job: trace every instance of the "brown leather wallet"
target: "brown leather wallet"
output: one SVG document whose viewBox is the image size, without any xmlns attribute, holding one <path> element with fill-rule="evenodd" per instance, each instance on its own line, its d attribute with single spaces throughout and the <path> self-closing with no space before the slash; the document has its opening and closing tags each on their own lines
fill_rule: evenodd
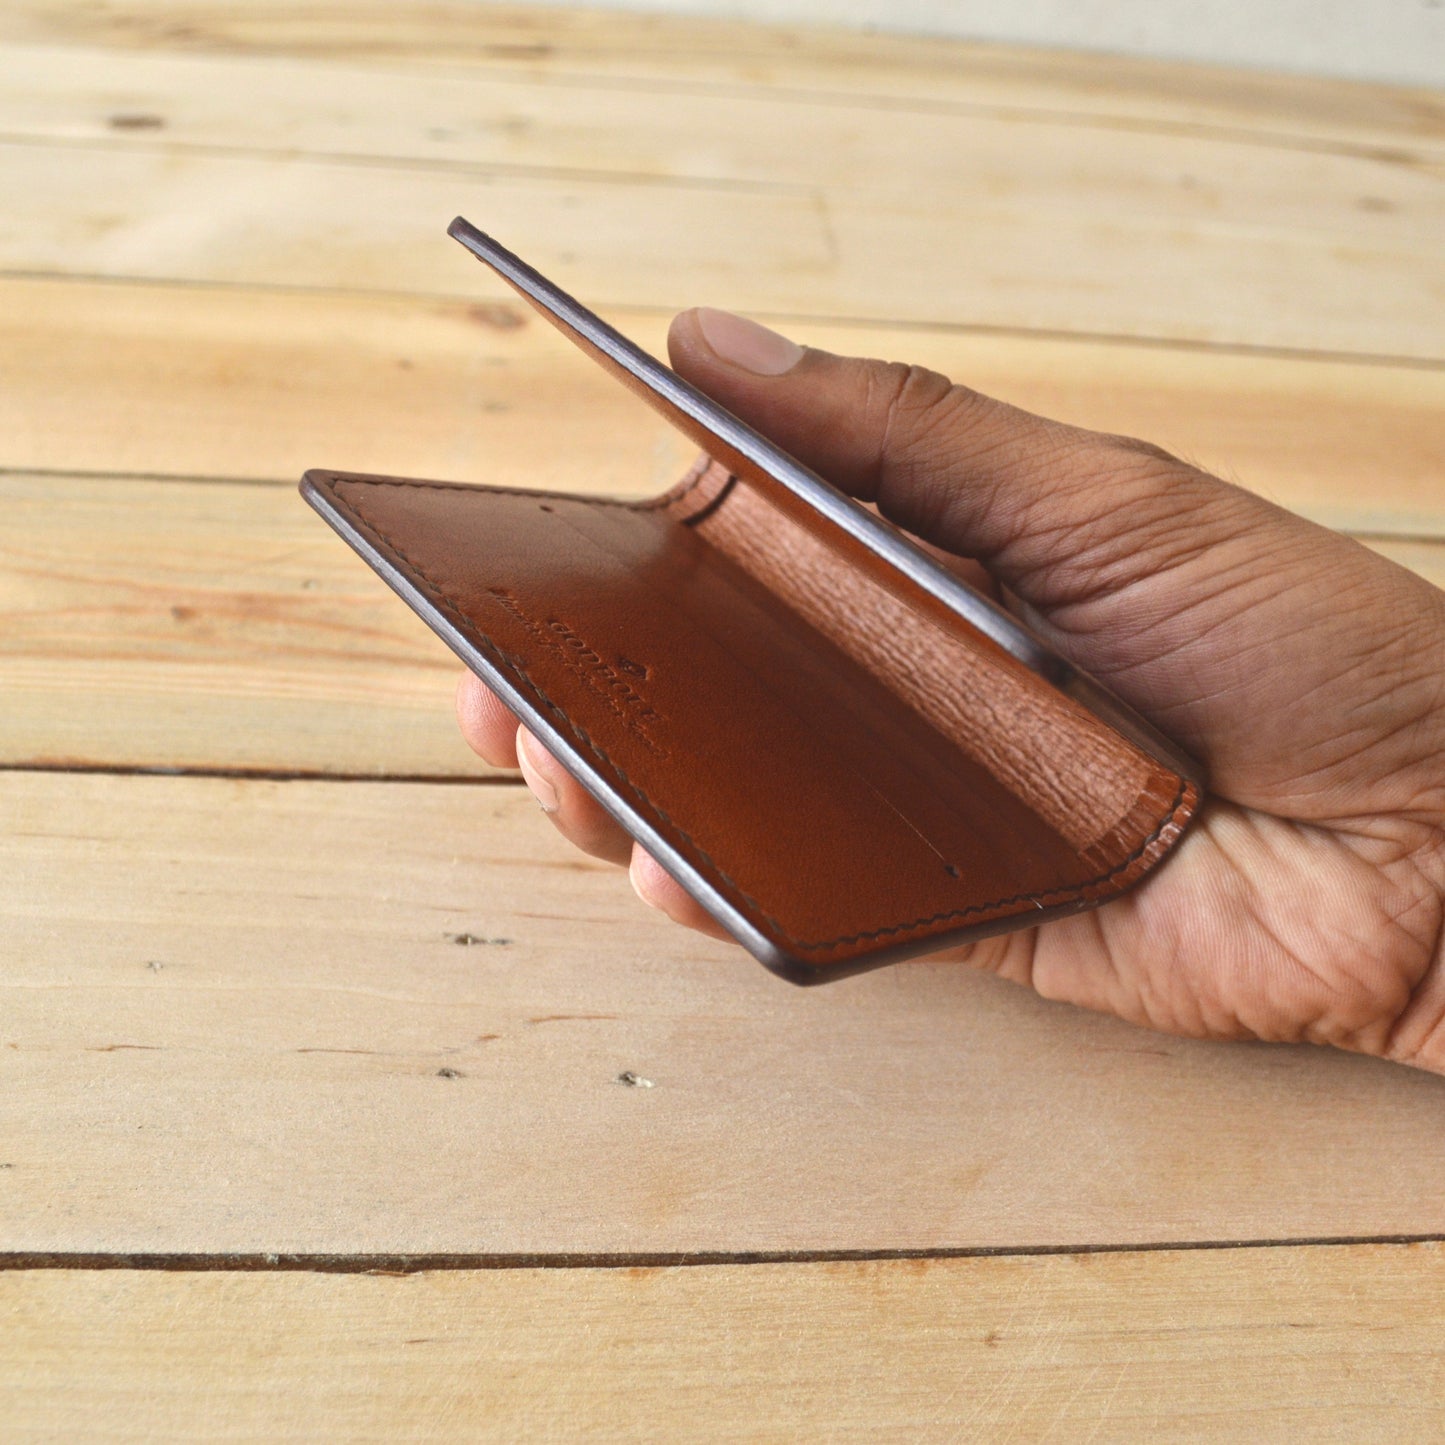
<svg viewBox="0 0 1445 1445">
<path fill-rule="evenodd" d="M 811 983 L 1083 910 L 1115 897 L 1144 876 L 1176 843 L 1202 795 L 1199 768 L 1143 720 L 897 530 L 805 468 L 630 342 L 460 217 L 449 230 L 580 347 L 701 445 L 705 454 L 676 488 L 653 500 L 631 501 L 404 478 L 311 470 L 301 482 L 306 499 L 509 706 L 633 837 L 760 961 L 792 982 Z"/>
</svg>

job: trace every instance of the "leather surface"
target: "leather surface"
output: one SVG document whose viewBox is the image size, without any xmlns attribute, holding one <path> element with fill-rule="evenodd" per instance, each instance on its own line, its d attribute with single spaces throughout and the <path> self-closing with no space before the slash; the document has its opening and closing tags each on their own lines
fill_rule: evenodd
<svg viewBox="0 0 1445 1445">
<path fill-rule="evenodd" d="M 599 798 L 760 959 L 786 976 L 806 982 L 1089 907 L 1129 888 L 1172 847 L 1199 800 L 1199 788 L 962 621 L 921 601 L 909 582 L 840 529 L 704 460 L 672 494 L 641 503 L 361 475 L 309 472 L 307 497 L 481 674 L 499 688 Z"/>
</svg>

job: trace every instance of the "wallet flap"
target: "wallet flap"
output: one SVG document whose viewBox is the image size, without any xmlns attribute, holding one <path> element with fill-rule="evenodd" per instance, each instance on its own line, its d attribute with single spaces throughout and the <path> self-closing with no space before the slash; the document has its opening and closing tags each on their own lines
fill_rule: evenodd
<svg viewBox="0 0 1445 1445">
<path fill-rule="evenodd" d="M 841 552 L 849 564 L 881 576 L 913 606 L 965 624 L 1044 676 L 1056 690 L 1073 696 L 1161 762 L 1199 781 L 1199 770 L 1192 759 L 1106 689 L 1050 649 L 1017 618 L 944 567 L 907 536 L 805 466 L 621 334 L 526 263 L 463 218 L 456 217 L 447 232 L 493 270 L 539 314 L 649 406 L 660 413 L 734 477 L 762 492 L 778 511 L 811 530 L 827 532 L 829 544 Z"/>
</svg>

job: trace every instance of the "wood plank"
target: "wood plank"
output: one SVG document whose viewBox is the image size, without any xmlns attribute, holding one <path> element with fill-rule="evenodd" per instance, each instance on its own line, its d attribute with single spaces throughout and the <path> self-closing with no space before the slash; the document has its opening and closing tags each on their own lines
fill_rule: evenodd
<svg viewBox="0 0 1445 1445">
<path fill-rule="evenodd" d="M 0 99 L 0 135 L 172 152 L 183 148 L 328 157 L 344 156 L 524 171 L 567 170 L 592 174 L 819 189 L 839 216 L 926 193 L 931 211 L 949 215 L 1015 193 L 1037 222 L 1054 230 L 1078 206 L 1080 190 L 1109 195 L 1111 220 L 1151 217 L 1186 226 L 1203 218 L 1268 217 L 1271 228 L 1329 230 L 1341 241 L 1371 247 L 1432 240 L 1445 222 L 1438 181 L 1445 163 L 1383 164 L 1377 153 L 1313 153 L 1226 138 L 1133 131 L 1100 134 L 1068 117 L 1057 119 L 953 113 L 899 103 L 879 125 L 860 124 L 855 99 L 758 90 L 698 106 L 692 93 L 666 94 L 574 79 L 563 85 L 530 76 L 422 75 L 327 62 L 144 54 L 119 58 L 109 49 L 9 46 L 0 51 L 11 79 Z M 379 86 L 387 91 L 385 109 L 373 103 Z"/>
<path fill-rule="evenodd" d="M 0 190 L 44 199 L 0 219 L 0 268 L 34 273 L 100 275 L 455 295 L 475 287 L 477 263 L 439 233 L 456 211 L 469 209 L 511 236 L 548 237 L 537 260 L 554 269 L 574 261 L 584 278 L 612 274 L 622 299 L 652 301 L 677 290 L 683 273 L 692 280 L 717 276 L 745 295 L 749 271 L 772 276 L 827 274 L 832 248 L 813 198 L 770 187 L 742 197 L 736 187 L 522 177 L 481 170 L 467 176 L 406 166 L 67 147 L 61 160 L 49 146 L 0 143 Z"/>
<path fill-rule="evenodd" d="M 654 491 L 682 466 L 682 449 L 447 245 L 440 224 L 469 208 L 655 347 L 668 307 L 702 300 L 761 312 L 832 346 L 913 356 L 1046 412 L 1154 438 L 1340 526 L 1439 580 L 1445 370 L 988 333 L 987 328 L 1154 332 L 1193 341 L 1439 355 L 1442 98 L 1414 92 L 829 33 L 447 3 L 19 0 L 0 9 L 0 37 L 65 47 L 2 54 L 0 184 L 32 201 L 0 218 L 0 265 L 65 276 L 0 281 L 0 761 L 446 773 L 471 767 L 450 725 L 446 656 L 289 493 L 311 463 L 613 491 Z M 0 1250 L 452 1253 L 492 1263 L 719 1251 L 935 1249 L 1445 1233 L 1438 1080 L 1325 1052 L 1172 1042 L 1062 1009 L 938 962 L 806 994 L 642 911 L 619 877 L 564 848 L 518 787 L 0 774 Z M 684 1268 L 465 1269 L 405 1276 L 0 1269 L 0 1380 L 10 1436 L 263 1437 L 1018 1435 L 1425 1438 L 1441 1416 L 1439 1246 Z"/>
<path fill-rule="evenodd" d="M 8 702 L 0 724 L 0 761 L 10 764 L 187 768 L 439 777 L 489 774 L 461 744 L 450 713 L 457 663 L 285 490 L 219 484 L 0 477 L 7 532 L 0 545 L 0 677 Z M 1374 544 L 1387 556 L 1445 586 L 1445 543 Z"/>
<path fill-rule="evenodd" d="M 0 719 L 0 763 L 460 776 L 490 772 L 464 745 L 452 717 L 451 699 L 460 664 L 316 518 L 289 488 L 172 482 L 37 478 L 0 476 L 0 688 L 7 702 Z"/>
<path fill-rule="evenodd" d="M 457 263 L 456 282 L 474 301 L 441 301 L 44 281 L 0 281 L 0 468 L 257 478 L 292 484 L 311 466 L 610 492 L 653 493 L 674 482 L 691 459 L 691 448 L 521 304 L 439 232 L 431 248 L 440 263 Z M 614 314 L 628 332 L 657 351 L 664 346 L 665 318 L 633 311 Z"/>
<path fill-rule="evenodd" d="M 658 491 L 679 475 L 688 455 L 675 436 L 459 253 L 456 282 L 475 302 L 0 279 L 0 468 L 258 477 L 291 483 L 312 465 L 575 490 L 641 494 Z M 1374 532 L 1445 536 L 1445 370 L 958 331 L 783 320 L 800 339 L 838 351 L 914 360 L 1047 416 L 1150 439 L 1332 526 Z M 663 349 L 665 318 L 654 312 L 604 306 L 609 318 L 655 352 Z M 701 275 L 689 285 L 688 304 L 721 299 Z M 448 258 L 444 237 L 426 247 Z"/>
<path fill-rule="evenodd" d="M 459 666 L 446 648 L 283 486 L 22 474 L 0 477 L 0 689 L 0 764 L 213 769 L 404 777 L 466 777 L 491 772 L 463 746 L 452 719 L 451 696 Z M 1445 542 L 1372 542 L 1372 546 L 1445 586 Z"/>
<path fill-rule="evenodd" d="M 413 67 L 477 77 L 516 74 L 533 80 L 608 79 L 623 87 L 699 96 L 789 90 L 892 110 L 900 104 L 1070 120 L 1079 125 L 1209 129 L 1281 144 L 1331 144 L 1428 153 L 1445 146 L 1445 103 L 1436 91 L 1114 56 L 880 34 L 820 26 L 770 26 L 725 20 L 545 6 L 431 3 L 421 10 L 374 0 L 296 6 L 269 0 L 238 5 L 224 0 L 126 0 L 99 8 L 74 6 L 66 0 L 12 0 L 0 13 L 0 38 L 22 42 L 101 46 L 114 52 L 249 55 Z"/>
<path fill-rule="evenodd" d="M 1438 1342 L 1445 1319 L 1445 1253 L 1439 1245 L 660 1269 L 452 1271 L 397 1277 L 329 1274 L 18 1271 L 0 1273 L 0 1380 L 11 1438 L 478 1439 L 1198 1439 L 1247 1442 L 1284 1437 L 1388 1442 L 1433 1438 L 1445 1406 Z"/>
<path fill-rule="evenodd" d="M 517 787 L 0 774 L 0 1164 L 0 1249 L 12 1251 L 555 1254 L 1060 1245 L 1445 1233 L 1445 1138 L 1438 1127 L 1445 1079 L 1325 1050 L 1174 1041 L 1056 1005 L 946 962 L 906 965 L 820 990 L 792 990 L 730 947 L 680 932 L 636 903 L 621 876 L 565 847 Z"/>
<path fill-rule="evenodd" d="M 719 305 L 784 314 L 1009 327 L 1439 359 L 1445 318 L 1445 263 L 1430 226 L 1429 178 L 1411 176 L 1405 219 L 1360 211 L 1361 160 L 1190 142 L 1208 152 L 1182 156 L 1176 139 L 1123 133 L 1087 146 L 1063 126 L 1033 129 L 1029 145 L 1011 149 L 998 138 L 980 151 L 976 176 L 971 146 L 958 152 L 969 183 L 950 193 L 885 198 L 713 180 L 631 181 L 586 172 L 575 149 L 555 148 L 552 174 L 522 175 L 492 168 L 425 170 L 412 163 L 205 152 L 146 145 L 64 145 L 0 144 L 0 189 L 45 198 L 0 220 L 0 271 L 457 295 L 476 285 L 458 248 L 447 258 L 437 231 L 457 211 L 470 212 L 547 272 L 608 303 L 678 308 L 706 287 Z M 1280 201 L 1299 192 L 1309 202 L 1297 208 Z"/>
</svg>

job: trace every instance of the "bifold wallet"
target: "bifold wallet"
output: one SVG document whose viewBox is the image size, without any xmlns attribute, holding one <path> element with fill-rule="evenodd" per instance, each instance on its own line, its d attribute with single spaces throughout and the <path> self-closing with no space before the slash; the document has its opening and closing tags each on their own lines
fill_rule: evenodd
<svg viewBox="0 0 1445 1445">
<path fill-rule="evenodd" d="M 643 501 L 316 470 L 306 473 L 301 490 L 323 517 L 510 707 L 634 838 L 760 961 L 792 982 L 811 983 L 1087 909 L 1115 897 L 1141 879 L 1175 845 L 1202 795 L 1198 767 L 1153 728 L 900 532 L 774 446 L 460 218 L 450 232 L 583 350 L 700 445 L 705 455 L 672 491 Z"/>
</svg>

